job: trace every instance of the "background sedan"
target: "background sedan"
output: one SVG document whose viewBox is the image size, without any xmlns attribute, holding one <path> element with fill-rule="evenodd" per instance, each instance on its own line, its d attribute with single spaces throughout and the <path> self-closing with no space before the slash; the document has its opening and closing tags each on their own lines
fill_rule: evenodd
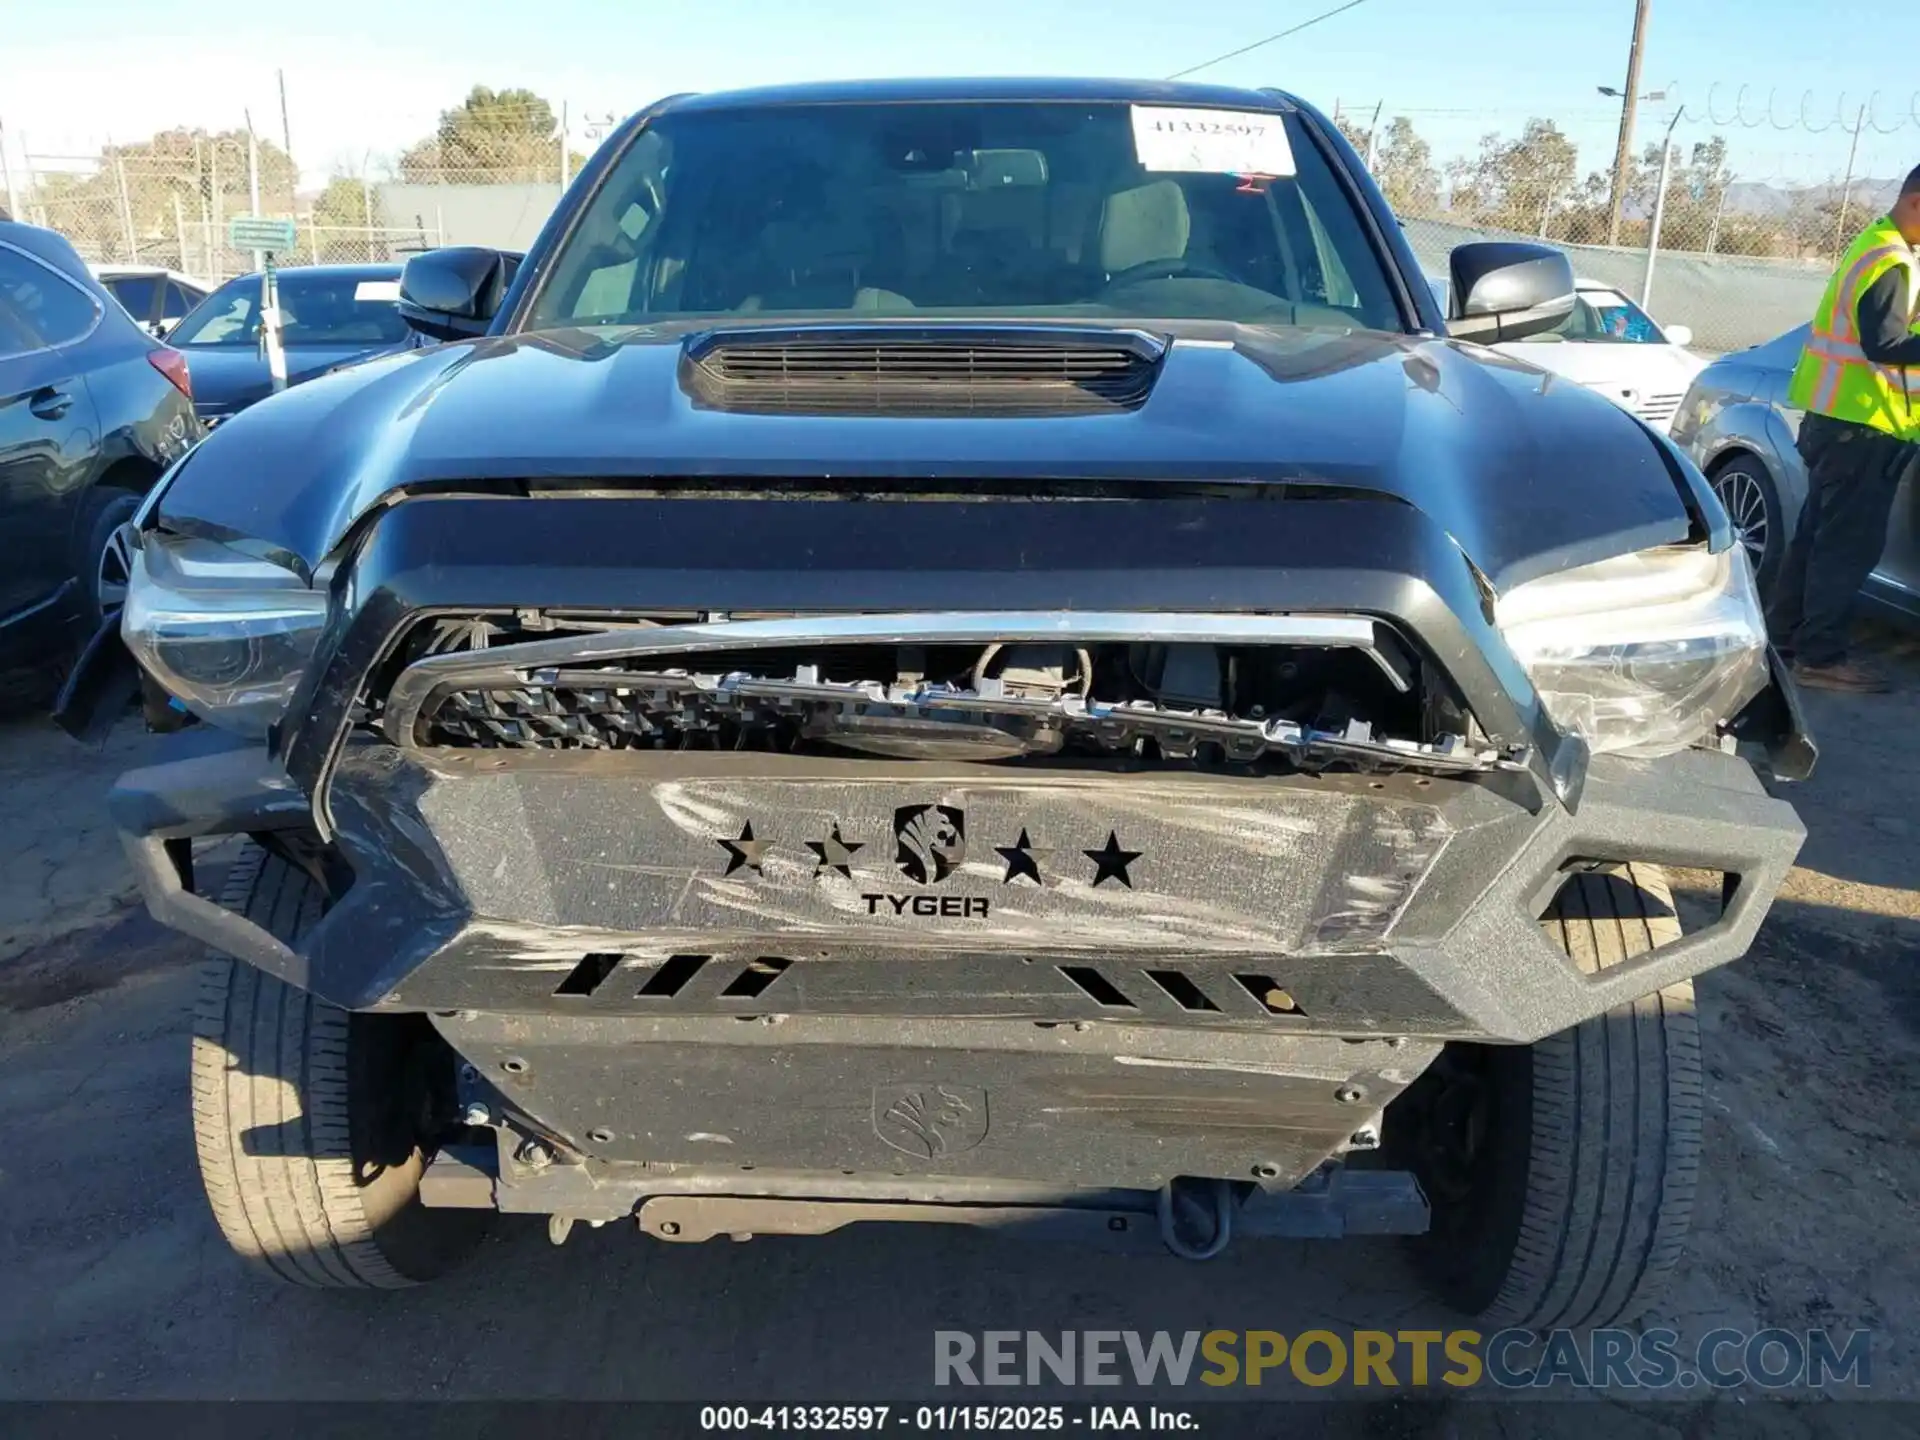
<svg viewBox="0 0 1920 1440">
<path fill-rule="evenodd" d="M 1686 326 L 1663 327 L 1623 293 L 1598 281 L 1577 281 L 1575 308 L 1559 326 L 1521 340 L 1504 342 L 1494 347 L 1595 390 L 1664 432 L 1668 430 L 1690 385 L 1706 363 L 1686 349 L 1693 337 Z"/>
<path fill-rule="evenodd" d="M 341 366 L 421 343 L 396 310 L 402 265 L 395 263 L 289 268 L 277 272 L 289 386 Z M 261 275 L 251 274 L 226 282 L 180 322 L 168 339 L 190 357 L 197 410 L 202 420 L 211 426 L 272 393 L 268 366 L 260 341 Z"/>
<path fill-rule="evenodd" d="M 1802 413 L 1788 405 L 1787 386 L 1807 333 L 1805 325 L 1757 347 L 1721 357 L 1699 373 L 1673 424 L 1672 438 L 1688 452 L 1713 484 L 1750 554 L 1763 587 L 1769 585 L 1788 546 L 1806 496 L 1807 476 L 1795 443 Z M 1896 497 L 1883 556 L 1863 588 L 1863 597 L 1877 608 L 1920 620 L 1920 489 L 1910 468 Z"/>
<path fill-rule="evenodd" d="M 120 530 L 155 481 L 200 435 L 191 410 L 188 367 L 181 354 L 158 343 L 109 295 L 64 237 L 45 229 L 0 221 L 0 693 L 10 700 L 24 687 L 44 690 L 48 672 L 124 598 L 128 562 Z"/>
</svg>

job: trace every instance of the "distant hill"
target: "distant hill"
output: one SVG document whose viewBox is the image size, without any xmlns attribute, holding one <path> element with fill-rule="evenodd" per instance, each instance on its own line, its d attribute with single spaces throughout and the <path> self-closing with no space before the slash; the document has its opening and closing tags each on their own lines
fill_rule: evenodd
<svg viewBox="0 0 1920 1440">
<path fill-rule="evenodd" d="M 1842 186 L 1835 181 L 1802 187 L 1788 187 L 1769 183 L 1736 181 L 1727 188 L 1727 209 L 1732 212 L 1763 217 L 1777 217 L 1787 213 L 1798 196 L 1817 204 L 1840 197 Z M 1862 178 L 1854 181 L 1851 188 L 1852 203 L 1863 213 L 1887 208 L 1898 191 L 1901 180 Z"/>
</svg>

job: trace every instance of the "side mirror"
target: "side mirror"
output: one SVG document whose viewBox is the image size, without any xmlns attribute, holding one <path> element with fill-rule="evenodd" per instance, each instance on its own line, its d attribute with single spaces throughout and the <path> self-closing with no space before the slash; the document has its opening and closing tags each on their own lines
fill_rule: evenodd
<svg viewBox="0 0 1920 1440">
<path fill-rule="evenodd" d="M 1453 306 L 1449 313 L 1449 332 L 1454 336 L 1490 344 L 1523 338 L 1553 328 L 1572 313 L 1576 302 L 1575 281 L 1570 263 L 1564 253 L 1549 247 L 1521 242 L 1474 242 L 1455 247 L 1449 257 Z"/>
<path fill-rule="evenodd" d="M 1690 327 L 1683 325 L 1673 325 L 1664 328 L 1664 335 L 1669 344 L 1684 348 L 1693 345 L 1694 335 Z"/>
<path fill-rule="evenodd" d="M 522 257 L 516 254 L 483 247 L 459 246 L 419 253 L 407 260 L 400 282 L 399 313 L 411 328 L 434 339 L 451 340 L 484 334 L 491 324 Z"/>
</svg>

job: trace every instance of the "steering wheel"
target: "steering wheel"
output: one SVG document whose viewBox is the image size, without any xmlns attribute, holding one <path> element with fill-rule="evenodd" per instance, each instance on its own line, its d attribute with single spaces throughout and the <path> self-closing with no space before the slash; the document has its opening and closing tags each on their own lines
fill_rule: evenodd
<svg viewBox="0 0 1920 1440">
<path fill-rule="evenodd" d="M 1213 268 L 1197 264 L 1184 258 L 1170 258 L 1146 262 L 1127 268 L 1109 277 L 1104 288 L 1115 289 L 1150 280 L 1187 278 L 1213 280 L 1234 284 L 1241 283 L 1233 277 Z"/>
</svg>

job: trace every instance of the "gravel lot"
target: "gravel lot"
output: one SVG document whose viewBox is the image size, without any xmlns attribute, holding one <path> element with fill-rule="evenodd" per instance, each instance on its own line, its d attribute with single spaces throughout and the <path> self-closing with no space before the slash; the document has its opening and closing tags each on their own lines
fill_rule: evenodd
<svg viewBox="0 0 1920 1440">
<path fill-rule="evenodd" d="M 186 1119 L 185 1036 L 197 954 L 129 904 L 130 885 L 100 809 L 105 784 L 149 745 L 134 728 L 84 751 L 38 720 L 0 723 L 0 1273 L 0 1334 L 0 1397 L 902 1399 L 925 1396 L 935 1328 L 1277 1329 L 1441 1326 L 1389 1243 L 1267 1245 L 1213 1266 L 1089 1255 L 927 1227 L 680 1248 L 654 1245 L 610 1226 L 551 1250 L 540 1225 L 502 1225 L 476 1264 L 439 1286 L 385 1297 L 293 1291 L 256 1282 L 229 1257 L 202 1205 Z M 1872 1394 L 1920 1399 L 1920 1250 L 1911 1239 L 1920 1196 L 1920 694 L 1920 644 L 1877 632 L 1874 646 L 1903 681 L 1894 697 L 1808 697 L 1824 756 L 1817 778 L 1791 792 L 1811 832 L 1801 864 L 1750 957 L 1699 984 L 1710 1069 L 1708 1160 L 1691 1256 L 1659 1319 L 1694 1337 L 1718 1326 L 1874 1329 Z M 1795 1410 L 1688 1396 L 1676 1404 L 1607 1406 L 1632 1434 L 1821 1434 L 1863 1428 L 1846 1404 Z M 1508 1434 L 1490 1408 L 1458 1399 L 1442 1411 L 1354 1412 L 1354 1434 Z M 1552 1433 L 1591 1407 L 1555 1406 L 1510 1433 Z M 1908 1425 L 1902 1413 L 1874 1410 L 1873 1433 Z"/>
</svg>

